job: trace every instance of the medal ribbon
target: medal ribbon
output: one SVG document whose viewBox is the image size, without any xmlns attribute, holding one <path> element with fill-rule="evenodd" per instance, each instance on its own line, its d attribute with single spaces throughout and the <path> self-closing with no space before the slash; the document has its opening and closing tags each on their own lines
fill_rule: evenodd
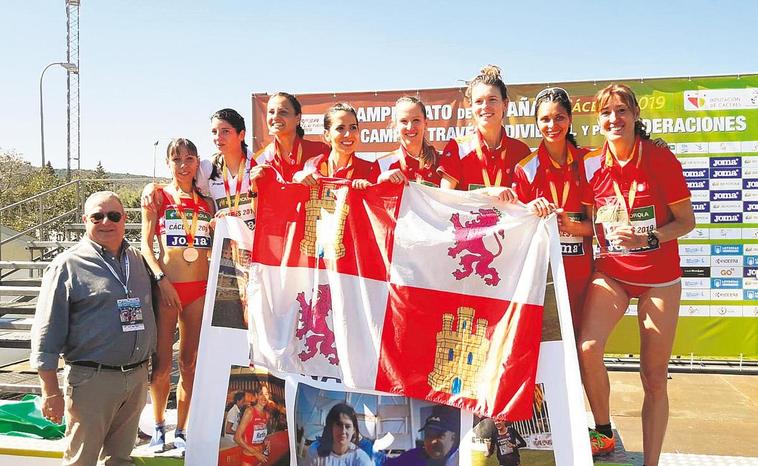
<svg viewBox="0 0 758 466">
<path fill-rule="evenodd" d="M 199 206 L 197 197 L 197 193 L 193 190 L 192 197 L 194 205 L 193 208 L 193 216 L 191 226 L 187 220 L 184 210 L 181 203 L 181 197 L 175 202 L 171 194 L 172 200 L 177 207 L 176 212 L 180 216 L 187 240 L 187 248 L 194 248 L 194 239 L 198 228 Z"/>
<path fill-rule="evenodd" d="M 549 186 L 552 197 L 553 203 L 562 209 L 565 207 L 570 191 L 571 185 L 570 181 L 564 179 L 561 202 L 559 203 L 556 184 L 550 178 L 549 182 Z M 570 165 L 574 162 L 569 148 L 567 148 L 566 165 L 564 166 L 555 166 L 559 165 L 551 158 L 549 154 L 546 155 L 549 164 L 552 165 L 547 168 L 548 175 L 552 179 L 554 171 L 572 170 Z M 543 150 L 541 146 L 539 150 Z"/>
<path fill-rule="evenodd" d="M 614 176 L 613 179 L 613 186 L 618 202 L 624 205 L 628 209 L 627 212 L 631 220 L 631 215 L 636 195 L 638 185 L 637 180 L 633 180 L 629 189 L 628 204 L 623 195 L 619 185 Z M 641 141 L 635 145 L 635 149 L 632 154 L 632 159 L 637 151 L 638 155 L 636 163 L 636 169 L 640 168 L 643 153 L 642 148 Z M 606 155 L 606 164 L 613 165 L 613 157 L 606 147 L 607 154 Z"/>
<path fill-rule="evenodd" d="M 240 161 L 236 182 L 235 201 L 233 206 L 231 202 L 230 188 L 228 180 L 228 168 L 226 164 L 224 164 L 223 175 L 223 179 L 227 203 L 228 206 L 232 215 L 237 215 L 237 213 L 239 206 L 241 190 L 243 180 L 246 161 L 246 157 Z"/>
<path fill-rule="evenodd" d="M 327 158 L 327 173 L 328 177 L 343 177 L 346 179 L 352 179 L 353 169 L 353 162 L 354 154 L 351 153 L 349 161 L 346 166 L 341 168 L 337 168 L 335 163 L 329 158 Z"/>
<path fill-rule="evenodd" d="M 503 172 L 502 166 L 497 169 L 494 185 L 491 183 L 487 166 L 488 164 L 481 147 L 484 143 L 480 134 L 477 130 L 477 139 L 476 152 L 479 160 L 483 166 L 481 170 L 484 184 L 486 187 L 499 186 L 501 185 Z M 501 139 L 499 147 L 502 147 L 501 157 L 501 161 L 505 163 L 506 157 L 506 134 L 504 130 L 500 130 L 502 131 Z"/>
<path fill-rule="evenodd" d="M 561 202 L 559 204 L 557 190 L 555 183 L 551 180 L 549 181 L 549 185 L 553 201 L 555 205 L 562 209 L 565 205 L 567 201 L 570 189 L 570 181 L 564 181 L 562 196 Z"/>
<path fill-rule="evenodd" d="M 295 137 L 292 150 L 287 160 L 290 165 L 294 165 L 298 166 L 301 162 L 303 149 L 299 137 Z M 274 159 L 279 162 L 280 166 L 285 166 L 285 158 L 281 154 L 281 149 L 279 144 L 276 138 L 273 143 L 274 145 Z M 292 153 L 297 153 L 296 157 L 293 161 Z"/>
</svg>

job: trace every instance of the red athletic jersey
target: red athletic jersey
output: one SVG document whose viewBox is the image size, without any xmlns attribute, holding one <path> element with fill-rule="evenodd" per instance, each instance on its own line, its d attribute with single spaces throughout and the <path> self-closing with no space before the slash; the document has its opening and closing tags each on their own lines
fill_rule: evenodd
<svg viewBox="0 0 758 466">
<path fill-rule="evenodd" d="M 187 247 L 186 232 L 181 218 L 177 213 L 176 196 L 160 188 L 163 199 L 162 203 L 158 206 L 158 221 L 155 227 L 156 235 L 166 235 L 166 245 L 170 247 Z M 209 223 L 213 216 L 210 206 L 205 198 L 198 195 L 197 207 L 198 215 L 197 230 L 193 239 L 194 247 L 201 248 L 210 248 L 212 243 Z M 181 209 L 185 216 L 187 222 L 191 226 L 196 204 L 192 198 L 183 197 L 179 199 Z"/>
<path fill-rule="evenodd" d="M 381 170 L 377 162 L 370 162 L 360 158 L 352 153 L 350 162 L 344 167 L 339 169 L 331 175 L 331 178 L 338 178 L 351 180 L 356 179 L 365 179 L 372 183 L 376 183 Z M 307 160 L 304 167 L 304 171 L 317 174 L 324 177 L 329 177 L 328 162 L 329 153 L 323 153 Z"/>
<path fill-rule="evenodd" d="M 608 150 L 607 145 L 586 155 L 584 161 L 585 172 L 588 180 L 588 188 L 583 193 L 582 202 L 597 209 L 620 202 L 614 188 L 614 180 L 618 185 L 626 208 L 631 211 L 631 222 L 637 232 L 652 231 L 672 221 L 673 215 L 669 206 L 690 198 L 690 192 L 686 185 L 681 165 L 669 148 L 655 146 L 651 141 L 637 139 L 632 156 L 623 167 L 618 162 Z M 596 268 L 610 277 L 633 284 L 661 284 L 673 281 L 681 276 L 680 262 L 677 240 L 664 242 L 654 249 L 647 247 L 630 250 L 628 255 L 612 254 L 599 258 L 596 262 Z M 605 243 L 604 228 L 595 225 L 599 242 Z M 636 187 L 633 205 L 629 206 L 630 189 L 636 181 Z"/>
<path fill-rule="evenodd" d="M 488 186 L 499 186 L 512 187 L 514 167 L 521 160 L 532 152 L 527 145 L 518 140 L 508 137 L 503 129 L 500 143 L 496 149 L 489 149 L 478 130 L 463 137 L 450 140 L 443 151 L 438 170 L 441 175 L 446 175 L 458 182 L 456 189 L 461 190 L 470 190 Z M 489 184 L 485 179 L 485 175 L 489 178 Z"/>
<path fill-rule="evenodd" d="M 580 221 L 585 219 L 585 208 L 581 201 L 586 182 L 583 164 L 583 158 L 590 150 L 568 144 L 568 159 L 563 166 L 556 164 L 550 157 L 542 142 L 538 149 L 516 165 L 514 175 L 515 189 L 521 202 L 527 203 L 537 198 L 542 197 L 564 209 L 570 218 Z M 592 271 L 592 237 L 579 237 L 561 233 L 561 246 L 569 296 L 575 328 L 579 329 L 579 322 L 586 290 Z"/>
<path fill-rule="evenodd" d="M 406 177 L 410 181 L 440 187 L 441 176 L 437 171 L 437 167 L 427 164 L 422 167 L 419 160 L 409 155 L 402 145 L 399 148 L 380 157 L 380 159 L 387 159 L 389 165 L 388 170 L 399 169 Z"/>
<path fill-rule="evenodd" d="M 260 452 L 263 452 L 265 447 L 264 441 L 268 435 L 267 427 L 268 415 L 265 411 L 260 412 L 253 407 L 246 408 L 252 411 L 252 417 L 243 434 L 243 437 L 246 442 L 252 445 L 252 447 Z M 244 449 L 241 454 L 243 459 L 244 459 L 248 462 L 255 460 L 254 464 L 258 464 L 254 456 L 246 454 Z"/>
<path fill-rule="evenodd" d="M 305 162 L 311 158 L 329 151 L 329 147 L 325 143 L 317 141 L 311 141 L 296 136 L 291 153 L 284 157 L 281 156 L 279 146 L 275 140 L 269 144 L 256 155 L 256 160 L 258 164 L 268 164 L 276 170 L 282 180 L 286 182 L 291 182 L 294 174 L 303 169 Z"/>
</svg>

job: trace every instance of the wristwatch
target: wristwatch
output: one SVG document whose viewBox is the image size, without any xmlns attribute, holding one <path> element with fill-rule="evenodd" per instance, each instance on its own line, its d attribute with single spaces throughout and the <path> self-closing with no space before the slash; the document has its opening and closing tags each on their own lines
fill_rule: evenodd
<svg viewBox="0 0 758 466">
<path fill-rule="evenodd" d="M 157 273 L 154 278 L 156 283 L 158 283 L 163 279 L 165 278 L 165 273 L 161 272 Z"/>
<path fill-rule="evenodd" d="M 649 248 L 654 249 L 659 247 L 659 240 L 655 233 L 656 232 L 650 231 L 647 236 L 647 244 Z"/>
</svg>

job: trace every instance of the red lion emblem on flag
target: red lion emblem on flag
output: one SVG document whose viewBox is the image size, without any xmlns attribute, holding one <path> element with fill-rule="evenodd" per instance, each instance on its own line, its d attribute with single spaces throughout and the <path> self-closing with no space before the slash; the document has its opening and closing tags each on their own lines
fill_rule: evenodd
<svg viewBox="0 0 758 466">
<path fill-rule="evenodd" d="M 484 238 L 498 222 L 501 216 L 501 212 L 494 208 L 483 208 L 470 213 L 476 216 L 462 225 L 459 213 L 455 213 L 451 216 L 450 220 L 454 227 L 455 246 L 448 248 L 448 256 L 455 258 L 460 254 L 459 260 L 460 268 L 451 273 L 456 280 L 461 280 L 474 273 L 482 278 L 487 285 L 495 286 L 501 281 L 498 271 L 490 265 L 502 253 L 503 247 L 498 235 L 504 239 L 504 231 L 500 230 L 492 233 L 499 248 L 496 253 L 491 252 L 484 243 Z"/>
<path fill-rule="evenodd" d="M 304 340 L 305 349 L 298 354 L 301 361 L 306 361 L 320 353 L 333 365 L 338 365 L 339 361 L 336 350 L 334 333 L 327 323 L 327 318 L 332 307 L 330 289 L 328 284 L 320 285 L 311 300 L 306 301 L 304 292 L 299 292 L 296 299 L 300 306 L 300 310 L 296 335 L 299 340 Z"/>
</svg>

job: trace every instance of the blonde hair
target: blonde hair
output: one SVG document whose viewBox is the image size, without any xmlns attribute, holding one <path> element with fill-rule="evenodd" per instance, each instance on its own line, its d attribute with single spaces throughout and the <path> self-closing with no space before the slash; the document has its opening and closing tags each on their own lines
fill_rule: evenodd
<svg viewBox="0 0 758 466">
<path fill-rule="evenodd" d="M 599 114 L 612 98 L 614 96 L 618 97 L 623 104 L 637 113 L 637 117 L 635 121 L 634 128 L 635 134 L 639 136 L 643 139 L 649 139 L 650 137 L 646 130 L 644 123 L 640 119 L 640 108 L 635 95 L 631 88 L 623 84 L 610 84 L 599 91 L 595 96 L 595 106 L 596 110 Z"/>
<path fill-rule="evenodd" d="M 422 141 L 422 146 L 419 160 L 423 165 L 436 168 L 438 163 L 438 153 L 434 147 L 430 144 L 428 142 L 424 134 Z M 426 108 L 422 101 L 416 97 L 412 96 L 401 96 L 395 103 L 395 107 L 401 103 L 410 103 L 418 106 L 422 112 L 424 120 L 427 120 L 426 112 Z M 393 115 L 393 125 L 396 123 Z"/>
</svg>

